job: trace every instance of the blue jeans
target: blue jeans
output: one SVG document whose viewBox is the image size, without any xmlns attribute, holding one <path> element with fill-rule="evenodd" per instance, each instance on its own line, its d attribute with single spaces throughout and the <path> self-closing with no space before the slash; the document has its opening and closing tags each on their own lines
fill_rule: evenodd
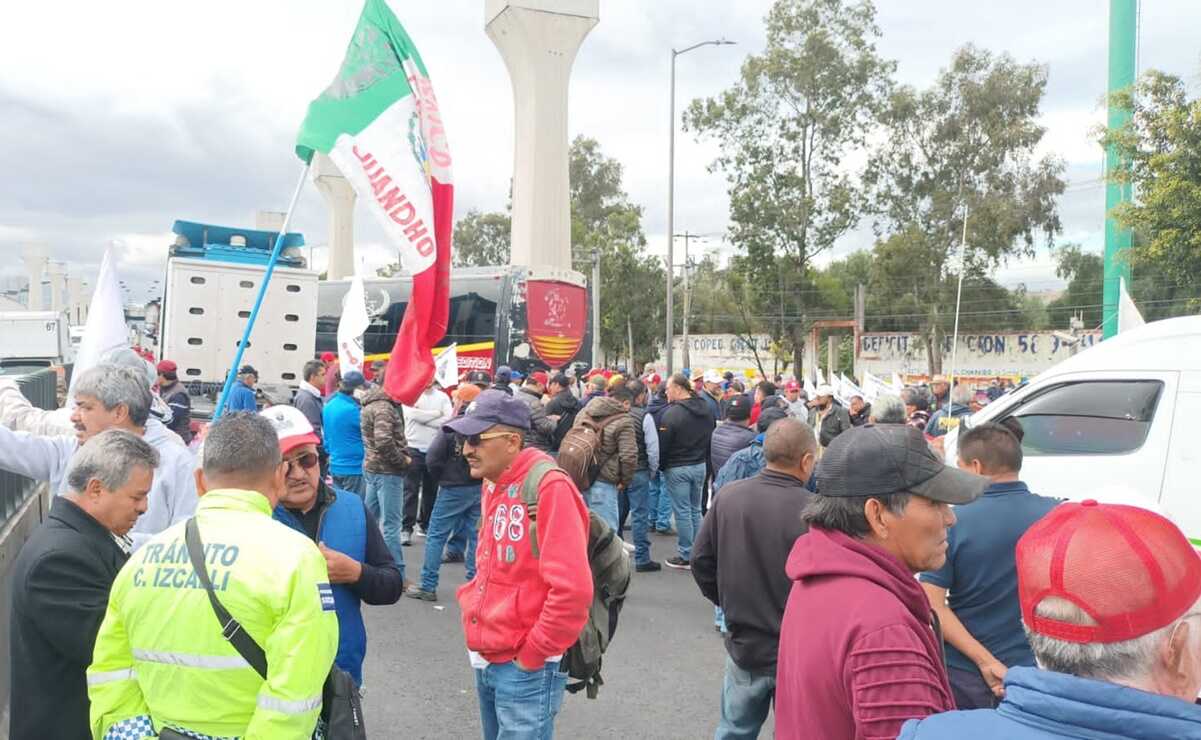
<svg viewBox="0 0 1201 740">
<path fill-rule="evenodd" d="M 635 473 L 632 483 L 625 492 L 629 500 L 631 527 L 635 549 L 635 555 L 634 560 L 636 565 L 644 564 L 651 560 L 649 533 L 648 507 L 650 475 L 648 470 L 640 470 Z"/>
<path fill-rule="evenodd" d="M 595 512 L 616 532 L 618 528 L 618 490 L 616 484 L 595 480 L 586 492 L 584 496 L 588 509 Z"/>
<path fill-rule="evenodd" d="M 775 671 L 759 672 L 747 671 L 741 668 L 727 655 L 721 697 L 721 718 L 715 734 L 715 740 L 754 740 L 759 737 L 761 728 L 773 703 L 776 684 Z"/>
<path fill-rule="evenodd" d="M 403 515 L 403 492 L 404 476 L 388 474 L 365 472 L 364 477 L 366 491 L 365 504 L 376 521 L 381 524 L 385 543 L 399 569 L 403 580 L 405 572 L 403 549 L 400 544 L 400 534 Z"/>
<path fill-rule="evenodd" d="M 685 560 L 690 560 L 692 545 L 701 523 L 700 502 L 706 474 L 706 463 L 695 464 L 676 467 L 665 470 L 663 475 L 675 518 L 678 535 L 678 545 L 679 557 Z"/>
<path fill-rule="evenodd" d="M 552 740 L 554 733 L 554 721 L 561 707 L 568 675 L 559 671 L 559 661 L 547 662 L 538 671 L 526 672 L 512 662 L 493 664 L 484 669 L 474 669 L 484 740 Z"/>
<path fill-rule="evenodd" d="M 649 493 L 648 500 L 648 520 L 651 528 L 661 530 L 671 529 L 672 514 L 670 497 L 666 495 L 665 486 L 662 473 L 657 473 L 654 477 L 650 479 L 648 489 Z"/>
<path fill-rule="evenodd" d="M 332 482 L 335 488 L 348 491 L 357 494 L 361 498 L 365 497 L 365 485 L 363 476 L 358 474 L 352 475 L 343 475 L 331 474 Z"/>
<path fill-rule="evenodd" d="M 451 535 L 465 524 L 468 529 L 465 553 L 466 575 L 468 580 L 474 577 L 477 528 L 481 510 L 481 484 L 463 486 L 441 487 L 436 496 L 426 537 L 425 553 L 421 573 L 421 587 L 423 591 L 436 592 L 443 549 Z"/>
<path fill-rule="evenodd" d="M 467 517 L 461 518 L 457 526 L 447 542 L 446 547 L 446 554 L 465 556 L 468 546 L 469 537 L 475 534 L 478 524 L 478 514 L 476 523 L 469 523 Z M 472 538 L 472 552 L 475 548 L 473 539 Z"/>
</svg>

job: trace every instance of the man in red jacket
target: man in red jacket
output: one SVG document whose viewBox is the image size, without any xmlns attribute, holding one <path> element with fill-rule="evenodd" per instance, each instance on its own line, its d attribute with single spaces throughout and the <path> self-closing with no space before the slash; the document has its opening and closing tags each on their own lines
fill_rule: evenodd
<svg viewBox="0 0 1201 740">
<path fill-rule="evenodd" d="M 920 431 L 900 424 L 851 428 L 834 438 L 826 449 L 817 469 L 817 491 L 802 514 L 810 532 L 798 538 L 787 560 L 786 573 L 793 582 L 781 624 L 776 687 L 777 737 L 783 740 L 865 740 L 895 738 L 904 721 L 954 709 L 938 624 L 915 573 L 940 568 L 946 559 L 948 529 L 956 520 L 949 504 L 969 504 L 981 495 L 989 479 L 947 466 L 933 454 Z"/>
<path fill-rule="evenodd" d="M 582 497 L 568 476 L 556 468 L 544 474 L 538 487 L 536 522 L 529 516 L 522 495 L 522 485 L 536 462 L 553 462 L 545 452 L 522 446 L 529 429 L 529 410 L 524 402 L 498 389 L 481 392 L 469 411 L 443 427 L 463 437 L 463 452 L 473 477 L 483 479 L 481 534 L 477 548 L 477 575 L 457 591 L 470 663 L 474 667 L 484 740 L 503 738 L 553 738 L 554 720 L 561 705 L 568 675 L 558 670 L 563 654 L 574 644 L 586 622 L 594 591 L 587 556 L 589 516 Z M 534 555 L 529 534 L 535 525 L 539 556 Z"/>
</svg>

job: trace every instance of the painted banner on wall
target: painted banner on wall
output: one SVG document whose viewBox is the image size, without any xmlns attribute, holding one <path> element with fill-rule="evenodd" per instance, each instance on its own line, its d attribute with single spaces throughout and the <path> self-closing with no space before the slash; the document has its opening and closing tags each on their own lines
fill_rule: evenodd
<svg viewBox="0 0 1201 740">
<path fill-rule="evenodd" d="M 960 334 L 955 371 L 957 375 L 971 377 L 1007 376 L 1032 376 L 1071 356 L 1072 349 L 1059 332 L 1003 332 Z M 860 377 L 867 372 L 886 377 L 895 372 L 903 376 L 925 376 L 929 366 L 926 349 L 921 336 L 916 334 L 883 332 L 861 334 L 855 374 Z M 1101 340 L 1101 332 L 1085 332 L 1080 335 L 1079 350 L 1086 349 Z M 944 372 L 951 369 L 952 337 L 944 337 L 942 350 Z"/>
</svg>

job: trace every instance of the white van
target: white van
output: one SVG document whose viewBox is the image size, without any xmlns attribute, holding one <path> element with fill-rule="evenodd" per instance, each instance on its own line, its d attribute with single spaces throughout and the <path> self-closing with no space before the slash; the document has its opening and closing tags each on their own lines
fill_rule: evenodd
<svg viewBox="0 0 1201 740">
<path fill-rule="evenodd" d="M 1022 478 L 1039 494 L 1072 499 L 1103 498 L 1106 491 L 1129 490 L 1147 498 L 1179 525 L 1194 544 L 1201 547 L 1201 315 L 1156 321 L 1095 345 L 1041 373 L 1024 386 L 985 407 L 964 421 L 967 426 L 1015 417 L 1024 429 Z M 944 441 L 948 463 L 956 462 L 958 430 L 952 430 Z"/>
</svg>

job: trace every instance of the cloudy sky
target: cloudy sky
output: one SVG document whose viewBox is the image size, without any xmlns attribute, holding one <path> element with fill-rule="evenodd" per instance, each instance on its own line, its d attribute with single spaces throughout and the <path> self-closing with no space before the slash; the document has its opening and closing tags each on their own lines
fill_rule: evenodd
<svg viewBox="0 0 1201 740">
<path fill-rule="evenodd" d="M 15 257 L 25 242 L 43 242 L 51 256 L 84 273 L 94 272 L 106 243 L 123 245 L 122 276 L 133 286 L 132 299 L 145 299 L 151 280 L 162 277 L 171 224 L 176 218 L 249 227 L 257 210 L 283 210 L 302 165 L 292 153 L 294 135 L 309 100 L 325 87 L 337 69 L 361 7 L 355 0 L 211 0 L 202 4 L 128 0 L 115 4 L 69 0 L 57 3 L 22 3 L 6 10 L 0 38 L 0 251 L 0 275 L 20 273 Z M 646 209 L 644 225 L 652 251 L 662 255 L 665 245 L 669 49 L 724 35 L 738 45 L 702 48 L 677 60 L 678 107 L 731 85 L 745 56 L 763 48 L 762 20 L 771 0 L 601 0 L 601 19 L 578 53 L 571 85 L 569 130 L 598 139 L 604 151 L 623 162 L 629 196 Z M 1102 225 L 1101 153 L 1089 133 L 1104 117 L 1107 11 L 1106 0 L 970 2 L 959 0 L 878 0 L 881 53 L 898 61 L 900 82 L 927 86 L 956 47 L 970 43 L 1050 65 L 1049 85 L 1042 109 L 1047 132 L 1043 148 L 1067 159 L 1070 184 L 1061 204 L 1065 239 L 1099 250 Z M 503 209 L 512 169 L 512 98 L 507 72 L 483 28 L 484 0 L 391 1 L 422 52 L 440 100 L 455 161 L 456 211 Z M 1195 0 L 1153 0 L 1141 12 L 1139 69 L 1158 68 L 1184 76 L 1195 95 L 1201 87 L 1201 4 Z M 707 248 L 720 249 L 727 215 L 724 180 L 706 169 L 716 150 L 683 134 L 677 137 L 676 229 L 715 235 Z M 310 185 L 300 200 L 295 225 L 315 247 L 315 263 L 324 265 L 327 221 L 324 203 Z M 369 268 L 391 261 L 394 255 L 361 205 L 356 222 L 357 250 Z M 1059 285 L 1046 255 L 1004 268 L 1001 279 L 1037 290 Z M 871 245 L 866 234 L 841 243 L 839 253 Z"/>
</svg>

